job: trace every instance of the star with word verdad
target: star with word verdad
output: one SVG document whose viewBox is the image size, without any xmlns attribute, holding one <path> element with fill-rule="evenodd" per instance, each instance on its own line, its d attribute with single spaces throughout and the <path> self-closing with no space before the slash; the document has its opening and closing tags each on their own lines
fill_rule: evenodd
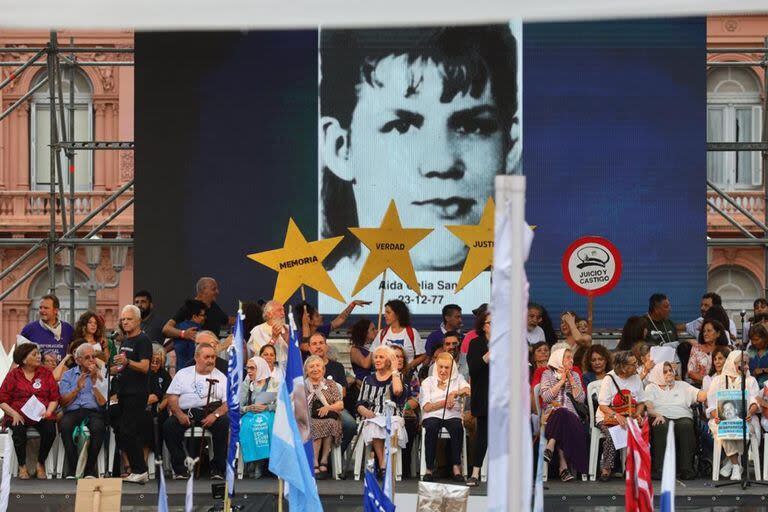
<svg viewBox="0 0 768 512">
<path fill-rule="evenodd" d="M 391 200 L 380 226 L 376 228 L 348 228 L 370 251 L 352 293 L 354 295 L 387 269 L 391 269 L 408 287 L 420 295 L 421 293 L 409 251 L 434 230 L 430 228 L 404 228 L 401 223 L 395 202 Z"/>
<path fill-rule="evenodd" d="M 300 286 L 305 285 L 341 302 L 345 300 L 321 263 L 341 241 L 342 236 L 308 242 L 305 238 L 292 218 L 290 217 L 283 247 L 258 253 L 249 254 L 247 257 L 278 272 L 277 280 L 274 293 L 274 299 L 284 304 Z"/>
<path fill-rule="evenodd" d="M 484 271 L 492 266 L 493 260 L 494 238 L 494 225 L 495 203 L 492 197 L 489 197 L 486 203 L 478 225 L 449 225 L 445 226 L 452 234 L 463 241 L 469 249 L 465 262 L 454 293 L 457 293 Z"/>
</svg>

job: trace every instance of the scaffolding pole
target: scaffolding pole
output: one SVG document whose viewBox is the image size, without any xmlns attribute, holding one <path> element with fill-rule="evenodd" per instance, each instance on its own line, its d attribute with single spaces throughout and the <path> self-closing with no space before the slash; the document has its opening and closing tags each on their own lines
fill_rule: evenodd
<svg viewBox="0 0 768 512">
<path fill-rule="evenodd" d="M 0 54 L 11 53 L 25 55 L 32 54 L 27 60 L 20 62 L 0 61 L 0 67 L 17 67 L 0 84 L 0 90 L 29 68 L 47 66 L 47 75 L 25 94 L 0 114 L 0 122 L 26 102 L 39 90 L 48 84 L 49 89 L 48 100 L 50 111 L 50 148 L 49 227 L 47 236 L 43 238 L 0 238 L 0 247 L 15 247 L 30 246 L 27 250 L 0 273 L 0 281 L 45 247 L 47 254 L 0 294 L 0 302 L 7 297 L 28 279 L 38 274 L 41 269 L 47 267 L 49 290 L 53 293 L 56 288 L 55 255 L 65 249 L 69 251 L 69 271 L 74 275 L 76 246 L 133 246 L 133 239 L 122 238 L 110 239 L 91 239 L 134 203 L 134 197 L 116 207 L 114 211 L 81 238 L 77 236 L 77 232 L 135 185 L 133 179 L 123 185 L 79 222 L 75 223 L 75 152 L 82 150 L 134 150 L 133 141 L 74 141 L 74 79 L 75 67 L 94 66 L 134 66 L 134 61 L 76 61 L 76 53 L 97 54 L 134 54 L 135 48 L 78 47 L 70 36 L 69 47 L 59 47 L 57 31 L 51 31 L 49 43 L 43 47 L 28 48 L 10 47 L 0 48 Z M 67 283 L 70 303 L 69 322 L 74 323 L 75 282 Z M 68 101 L 63 96 L 63 67 L 69 75 L 70 85 Z M 61 215 L 62 236 L 57 235 L 57 207 Z M 68 199 L 64 189 L 64 172 L 69 174 Z M 65 172 L 62 154 L 66 157 L 67 167 Z M 39 60 L 46 54 L 45 63 Z M 70 115 L 67 120 L 64 108 Z"/>
<path fill-rule="evenodd" d="M 726 220 L 737 228 L 747 238 L 736 238 L 708 239 L 707 243 L 708 247 L 715 247 L 762 246 L 764 262 L 763 296 L 768 299 L 768 37 L 764 37 L 763 48 L 746 47 L 742 48 L 707 48 L 707 54 L 762 54 L 762 59 L 758 61 L 740 61 L 735 62 L 725 61 L 707 62 L 707 67 L 761 67 L 763 71 L 763 85 L 765 89 L 762 96 L 762 130 L 760 142 L 707 142 L 707 152 L 740 151 L 761 152 L 763 197 L 763 222 L 759 220 L 740 205 L 725 191 L 716 186 L 711 180 L 707 179 L 707 184 L 715 193 L 726 201 L 758 227 L 763 232 L 763 238 L 758 238 L 726 212 L 718 207 L 714 202 L 708 198 L 706 203 Z"/>
</svg>

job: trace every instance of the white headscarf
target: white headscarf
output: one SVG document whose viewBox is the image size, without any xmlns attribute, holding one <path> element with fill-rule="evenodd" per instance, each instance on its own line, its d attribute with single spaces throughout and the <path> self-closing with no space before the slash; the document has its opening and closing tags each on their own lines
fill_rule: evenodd
<svg viewBox="0 0 768 512">
<path fill-rule="evenodd" d="M 728 356 L 725 362 L 721 373 L 728 378 L 735 379 L 730 382 L 740 382 L 741 373 L 739 369 L 739 363 L 741 362 L 742 354 L 742 350 L 733 350 Z M 748 378 L 750 375 L 748 369 L 745 374 Z M 746 361 L 748 361 L 748 356 L 744 355 Z"/>
<path fill-rule="evenodd" d="M 551 354 L 547 364 L 554 372 L 557 377 L 560 378 L 562 377 L 563 363 L 565 352 L 570 348 L 561 348 L 556 350 Z"/>
<path fill-rule="evenodd" d="M 648 381 L 655 384 L 663 389 L 669 386 L 664 375 L 664 369 L 666 365 L 672 363 L 664 362 L 659 362 L 652 368 L 647 377 Z"/>
<path fill-rule="evenodd" d="M 264 380 L 270 377 L 271 373 L 268 363 L 262 357 L 258 356 L 253 356 L 250 361 L 256 365 L 256 371 L 254 379 L 256 382 Z"/>
</svg>

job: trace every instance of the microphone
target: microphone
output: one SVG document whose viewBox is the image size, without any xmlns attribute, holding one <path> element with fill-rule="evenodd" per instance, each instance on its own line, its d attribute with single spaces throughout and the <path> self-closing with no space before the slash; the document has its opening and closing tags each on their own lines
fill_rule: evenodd
<svg viewBox="0 0 768 512">
<path fill-rule="evenodd" d="M 740 311 L 740 315 L 742 320 L 743 322 L 743 320 L 747 313 L 746 314 L 746 310 L 743 309 Z"/>
</svg>

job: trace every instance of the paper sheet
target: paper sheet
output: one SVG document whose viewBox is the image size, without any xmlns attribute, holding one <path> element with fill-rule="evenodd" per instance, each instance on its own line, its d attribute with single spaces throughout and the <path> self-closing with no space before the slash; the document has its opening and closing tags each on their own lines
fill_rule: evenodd
<svg viewBox="0 0 768 512">
<path fill-rule="evenodd" d="M 618 425 L 609 428 L 608 430 L 611 436 L 614 446 L 617 450 L 621 449 L 626 448 L 627 444 L 627 430 Z"/>
<path fill-rule="evenodd" d="M 670 362 L 674 362 L 675 356 L 675 349 L 671 347 L 659 346 L 651 347 L 650 352 L 652 360 L 656 363 Z"/>
<path fill-rule="evenodd" d="M 40 421 L 43 417 L 45 413 L 46 409 L 45 405 L 33 394 L 24 405 L 21 409 L 21 411 L 26 417 L 35 422 Z"/>
</svg>

